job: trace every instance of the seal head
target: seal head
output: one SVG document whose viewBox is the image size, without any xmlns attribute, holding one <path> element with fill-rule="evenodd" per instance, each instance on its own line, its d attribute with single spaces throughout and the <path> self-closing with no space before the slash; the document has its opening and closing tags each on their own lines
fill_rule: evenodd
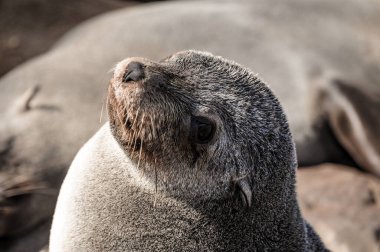
<svg viewBox="0 0 380 252">
<path fill-rule="evenodd" d="M 241 229 L 249 228 L 253 231 L 234 239 L 232 243 L 246 242 L 251 239 L 249 247 L 254 248 L 323 249 L 323 245 L 312 229 L 305 223 L 300 214 L 295 192 L 295 171 L 297 166 L 294 146 L 286 117 L 277 99 L 266 85 L 254 74 L 243 66 L 208 53 L 193 51 L 184 51 L 175 54 L 157 63 L 143 58 L 129 58 L 118 64 L 109 86 L 108 106 L 111 129 L 115 138 L 126 154 L 136 165 L 137 172 L 162 195 L 168 195 L 185 202 L 207 215 L 209 219 L 216 222 L 226 234 Z M 231 222 L 228 228 L 222 225 Z"/>
<path fill-rule="evenodd" d="M 289 193 L 289 176 L 293 176 L 296 165 L 293 144 L 285 116 L 278 101 L 266 85 L 247 69 L 237 64 L 207 53 L 191 51 L 178 53 L 158 63 L 139 58 L 128 58 L 117 65 L 114 76 L 109 87 L 108 108 L 112 131 L 115 137 L 124 150 L 144 173 L 144 175 L 154 181 L 157 171 L 160 175 L 158 186 L 164 188 L 171 194 L 187 198 L 218 198 L 227 196 L 236 185 L 240 190 L 244 204 L 248 206 L 252 204 L 252 197 L 266 197 L 265 188 L 270 179 L 279 176 L 283 178 L 281 183 L 276 183 L 282 193 Z M 258 192 L 252 196 L 252 191 Z"/>
</svg>

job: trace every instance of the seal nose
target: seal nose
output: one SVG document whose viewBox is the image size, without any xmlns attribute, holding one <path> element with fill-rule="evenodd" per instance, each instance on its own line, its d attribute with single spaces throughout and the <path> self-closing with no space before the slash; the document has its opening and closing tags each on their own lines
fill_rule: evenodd
<svg viewBox="0 0 380 252">
<path fill-rule="evenodd" d="M 124 73 L 122 81 L 126 83 L 126 82 L 133 81 L 137 81 L 142 80 L 145 76 L 144 70 L 144 66 L 142 63 L 138 62 L 131 62 L 127 65 L 126 69 L 125 73 Z"/>
</svg>

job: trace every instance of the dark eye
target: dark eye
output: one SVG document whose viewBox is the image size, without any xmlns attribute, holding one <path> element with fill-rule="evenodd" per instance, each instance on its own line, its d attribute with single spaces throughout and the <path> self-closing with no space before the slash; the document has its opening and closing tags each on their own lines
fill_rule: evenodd
<svg viewBox="0 0 380 252">
<path fill-rule="evenodd" d="M 203 117 L 193 117 L 191 121 L 191 133 L 190 135 L 192 140 L 197 143 L 202 144 L 208 143 L 212 138 L 215 132 L 215 123 L 207 118 Z"/>
</svg>

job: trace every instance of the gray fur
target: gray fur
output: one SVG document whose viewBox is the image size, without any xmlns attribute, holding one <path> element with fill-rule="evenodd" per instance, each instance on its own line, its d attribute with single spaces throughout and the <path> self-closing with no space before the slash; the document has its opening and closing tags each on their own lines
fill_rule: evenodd
<svg viewBox="0 0 380 252">
<path fill-rule="evenodd" d="M 260 251 L 327 251 L 311 227 L 303 220 L 297 202 L 295 188 L 296 154 L 286 117 L 278 100 L 264 83 L 249 70 L 235 63 L 207 53 L 184 50 L 159 63 L 137 58 L 127 59 L 117 66 L 109 87 L 108 104 L 110 124 L 106 124 L 82 149 L 74 160 L 61 190 L 52 226 L 50 251 Z M 190 139 L 191 133 L 190 122 L 192 117 L 200 115 L 212 119 L 216 124 L 216 136 L 207 144 L 197 144 Z M 139 61 L 145 64 L 145 78 L 138 84 L 121 83 L 127 64 L 132 61 Z M 245 181 L 244 190 L 252 206 L 242 204 L 239 192 L 239 181 Z M 136 149 L 136 141 L 142 141 Z M 127 127 L 128 121 L 134 122 Z"/>
<path fill-rule="evenodd" d="M 0 80 L 0 196 L 9 195 L 9 189 L 16 187 L 24 196 L 14 212 L 0 213 L 0 246 L 6 250 L 16 243 L 22 242 L 32 229 L 51 218 L 58 189 L 71 162 L 80 147 L 100 126 L 99 120 L 103 97 L 109 77 L 107 73 L 114 64 L 126 56 L 138 55 L 157 60 L 173 52 L 190 48 L 205 50 L 231 58 L 251 68 L 267 81 L 278 96 L 287 114 L 297 149 L 300 165 L 309 165 L 329 161 L 344 163 L 347 156 L 347 146 L 356 146 L 354 141 L 345 141 L 344 149 L 328 127 L 330 114 L 323 110 L 318 117 L 309 116 L 315 111 L 320 109 L 320 104 L 311 102 L 315 93 L 320 93 L 316 79 L 328 73 L 328 78 L 322 78 L 323 93 L 329 92 L 329 85 L 336 79 L 344 80 L 360 90 L 379 90 L 380 8 L 377 0 L 293 0 L 203 1 L 171 1 L 112 12 L 88 21 L 68 33 L 50 52 L 35 58 L 13 70 Z M 379 147 L 373 148 L 378 142 L 379 116 L 369 116 L 362 121 L 369 138 L 360 158 L 354 151 L 350 151 L 355 160 L 365 160 L 358 165 L 364 169 L 379 175 L 378 167 L 367 161 L 366 154 L 373 153 L 379 157 Z M 31 191 L 20 186 L 17 178 L 25 178 L 23 185 L 35 185 L 40 189 Z M 25 98 L 35 86 L 41 87 L 31 100 Z M 361 99 L 359 108 L 365 108 L 369 99 Z M 9 220 L 22 220 L 19 225 L 8 225 Z M 371 102 L 374 111 L 379 111 L 379 104 Z M 20 211 L 26 203 L 29 211 Z M 363 131 L 353 130 L 354 134 Z M 2 237 L 7 239 L 5 246 Z M 8 201 L 1 201 L 6 206 Z"/>
</svg>

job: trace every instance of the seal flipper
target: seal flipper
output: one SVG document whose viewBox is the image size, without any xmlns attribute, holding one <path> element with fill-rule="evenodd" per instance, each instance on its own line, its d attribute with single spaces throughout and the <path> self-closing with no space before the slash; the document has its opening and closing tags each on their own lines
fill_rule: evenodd
<svg viewBox="0 0 380 252">
<path fill-rule="evenodd" d="M 14 105 L 14 111 L 21 113 L 25 112 L 31 109 L 30 104 L 33 99 L 36 95 L 40 89 L 40 86 L 36 85 L 27 89 L 22 95 L 19 99 L 17 99 Z"/>
<path fill-rule="evenodd" d="M 380 176 L 380 145 L 378 141 L 380 137 L 380 119 L 379 115 L 380 107 L 380 103 L 379 94 L 375 92 L 367 92 L 369 90 L 359 89 L 357 85 L 351 85 L 339 79 L 331 79 L 329 84 L 319 90 L 318 101 L 322 110 L 321 113 L 327 116 L 328 122 L 341 145 L 346 149 L 351 156 L 361 167 L 370 172 Z"/>
</svg>

